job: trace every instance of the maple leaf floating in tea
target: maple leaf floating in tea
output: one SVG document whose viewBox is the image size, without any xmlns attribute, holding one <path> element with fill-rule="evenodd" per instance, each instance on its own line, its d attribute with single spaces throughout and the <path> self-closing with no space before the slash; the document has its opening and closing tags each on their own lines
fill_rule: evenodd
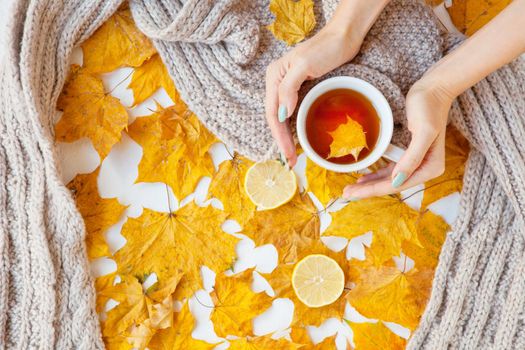
<svg viewBox="0 0 525 350">
<path fill-rule="evenodd" d="M 148 38 L 140 31 L 136 28 L 129 9 L 120 9 L 111 17 L 89 38 L 82 44 L 83 56 L 83 66 L 93 72 L 99 73 L 112 71 L 119 67 L 126 66 L 138 67 L 146 60 L 155 54 L 156 50 Z"/>
<path fill-rule="evenodd" d="M 303 40 L 315 27 L 316 23 L 312 0 L 271 0 L 269 7 L 271 12 L 275 15 L 275 21 L 267 27 L 273 34 L 276 38 L 285 42 L 289 45 L 293 45 Z"/>
<path fill-rule="evenodd" d="M 367 146 L 366 136 L 362 126 L 348 115 L 346 123 L 340 125 L 333 131 L 329 133 L 333 140 L 330 146 L 330 153 L 328 158 L 341 157 L 350 154 L 357 160 L 361 151 L 369 146 Z"/>
<path fill-rule="evenodd" d="M 102 80 L 87 70 L 77 65 L 72 65 L 70 73 L 57 102 L 57 108 L 63 112 L 61 118 L 55 126 L 55 137 L 56 141 L 72 142 L 84 137 L 89 138 L 102 159 L 109 153 L 113 145 L 121 139 L 121 131 L 125 129 L 128 123 L 128 115 L 126 110 L 118 99 L 105 92 Z"/>
<path fill-rule="evenodd" d="M 356 350 L 382 350 L 386 349 L 393 350 L 404 350 L 406 345 L 406 340 L 395 334 L 381 322 L 373 323 L 358 323 L 348 322 L 352 329 L 354 335 L 353 338 Z"/>
</svg>

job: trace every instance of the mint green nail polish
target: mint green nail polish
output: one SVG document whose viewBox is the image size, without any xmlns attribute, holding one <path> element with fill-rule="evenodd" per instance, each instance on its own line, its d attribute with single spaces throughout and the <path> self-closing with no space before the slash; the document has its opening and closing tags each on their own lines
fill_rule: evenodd
<svg viewBox="0 0 525 350">
<path fill-rule="evenodd" d="M 403 172 L 399 172 L 394 178 L 392 181 L 392 186 L 393 188 L 397 188 L 401 186 L 405 181 L 407 177 L 407 175 Z"/>
<path fill-rule="evenodd" d="M 348 197 L 347 199 L 350 201 L 357 201 L 361 199 L 357 197 L 356 197 Z"/>
<path fill-rule="evenodd" d="M 285 121 L 287 117 L 287 109 L 285 105 L 280 105 L 279 107 L 278 114 L 278 118 L 281 123 Z"/>
</svg>

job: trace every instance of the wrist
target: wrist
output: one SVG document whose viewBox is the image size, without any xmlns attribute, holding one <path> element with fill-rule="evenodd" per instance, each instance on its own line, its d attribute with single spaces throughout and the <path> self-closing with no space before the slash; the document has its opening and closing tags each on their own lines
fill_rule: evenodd
<svg viewBox="0 0 525 350">
<path fill-rule="evenodd" d="M 384 8 L 390 0 L 341 0 L 336 10 L 326 26 L 333 31 L 337 31 L 342 36 L 350 40 L 358 40 L 362 41 Z"/>
</svg>

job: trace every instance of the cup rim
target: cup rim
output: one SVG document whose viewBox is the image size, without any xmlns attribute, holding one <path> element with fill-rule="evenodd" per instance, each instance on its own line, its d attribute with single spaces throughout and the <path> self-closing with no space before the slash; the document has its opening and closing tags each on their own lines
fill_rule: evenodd
<svg viewBox="0 0 525 350">
<path fill-rule="evenodd" d="M 365 169 L 378 160 L 385 152 L 391 141 L 393 130 L 393 118 L 392 111 L 388 102 L 382 93 L 373 85 L 361 79 L 348 76 L 338 76 L 326 79 L 315 85 L 306 95 L 303 99 L 299 107 L 297 117 L 297 134 L 300 145 L 308 158 L 318 165 L 326 169 L 337 172 L 353 172 Z M 308 140 L 306 134 L 306 119 L 310 108 L 313 103 L 318 97 L 327 92 L 336 89 L 350 89 L 358 92 L 362 94 L 371 102 L 377 113 L 380 120 L 380 129 L 378 139 L 374 148 L 365 158 L 357 162 L 349 164 L 339 164 L 331 162 L 323 158 L 313 149 Z"/>
</svg>

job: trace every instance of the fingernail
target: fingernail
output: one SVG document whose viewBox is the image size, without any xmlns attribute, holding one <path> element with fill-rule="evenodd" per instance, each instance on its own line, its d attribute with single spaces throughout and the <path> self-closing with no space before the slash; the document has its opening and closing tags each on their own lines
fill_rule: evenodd
<svg viewBox="0 0 525 350">
<path fill-rule="evenodd" d="M 399 172 L 394 178 L 392 181 L 392 186 L 393 188 L 397 188 L 401 186 L 405 181 L 407 177 L 407 175 L 403 172 Z"/>
<path fill-rule="evenodd" d="M 278 118 L 281 123 L 285 121 L 287 117 L 287 109 L 285 105 L 280 105 L 278 111 Z"/>
<path fill-rule="evenodd" d="M 361 199 L 357 197 L 356 197 L 348 197 L 347 199 L 350 201 L 357 201 Z"/>
</svg>

